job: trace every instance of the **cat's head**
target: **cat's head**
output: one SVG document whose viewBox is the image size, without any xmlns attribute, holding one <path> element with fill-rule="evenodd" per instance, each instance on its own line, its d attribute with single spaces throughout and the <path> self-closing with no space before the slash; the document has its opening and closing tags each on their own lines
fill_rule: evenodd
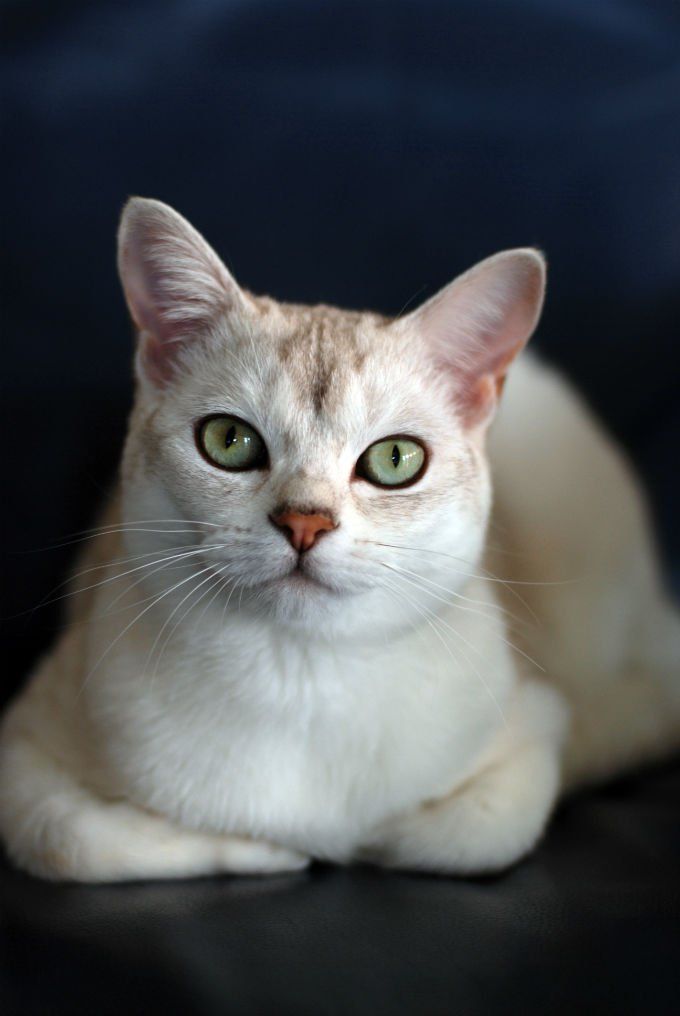
<svg viewBox="0 0 680 1016">
<path fill-rule="evenodd" d="M 347 635 L 368 634 L 426 616 L 440 598 L 460 588 L 479 561 L 491 502 L 484 441 L 509 365 L 531 335 L 541 310 L 545 272 L 543 258 L 533 249 L 506 251 L 481 262 L 416 310 L 395 319 L 321 306 L 296 306 L 254 296 L 240 288 L 213 250 L 183 218 L 161 202 L 135 198 L 125 207 L 119 235 L 119 267 L 128 305 L 138 333 L 137 394 L 123 466 L 124 518 L 132 526 L 172 519 L 162 547 L 190 551 L 197 598 L 212 596 L 219 611 L 226 602 L 304 630 Z M 129 538 L 135 551 L 159 547 L 139 532 Z M 194 579 L 187 579 L 182 593 L 192 593 Z"/>
</svg>

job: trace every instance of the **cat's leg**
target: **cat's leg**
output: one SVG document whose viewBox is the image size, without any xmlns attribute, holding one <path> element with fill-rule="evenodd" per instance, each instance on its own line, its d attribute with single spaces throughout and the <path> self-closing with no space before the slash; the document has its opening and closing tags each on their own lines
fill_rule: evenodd
<svg viewBox="0 0 680 1016">
<path fill-rule="evenodd" d="M 567 722 L 567 709 L 559 695 L 548 688 L 528 681 L 519 690 L 512 712 L 507 715 L 507 725 L 475 773 L 447 797 L 426 803 L 417 809 L 386 822 L 359 854 L 358 859 L 390 867 L 463 875 L 489 873 L 508 867 L 533 848 L 543 832 L 557 797 L 560 783 L 560 754 Z"/>
<path fill-rule="evenodd" d="M 43 878 L 68 881 L 99 882 L 188 877 L 221 873 L 260 874 L 299 870 L 307 865 L 310 859 L 294 851 L 256 840 L 184 830 L 158 815 L 147 812 L 123 801 L 107 801 L 96 796 L 22 733 L 6 733 L 0 744 L 0 835 L 11 859 L 21 868 Z"/>
</svg>

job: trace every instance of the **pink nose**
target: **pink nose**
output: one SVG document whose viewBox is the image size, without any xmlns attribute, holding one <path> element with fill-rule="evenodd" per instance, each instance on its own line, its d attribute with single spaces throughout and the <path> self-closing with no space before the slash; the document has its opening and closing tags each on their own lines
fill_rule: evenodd
<svg viewBox="0 0 680 1016">
<path fill-rule="evenodd" d="M 287 511 L 279 515 L 272 517 L 272 521 L 285 532 L 292 546 L 298 551 L 306 551 L 313 546 L 321 532 L 331 530 L 336 527 L 334 522 L 327 516 L 323 514 L 309 514 L 292 511 Z"/>
</svg>

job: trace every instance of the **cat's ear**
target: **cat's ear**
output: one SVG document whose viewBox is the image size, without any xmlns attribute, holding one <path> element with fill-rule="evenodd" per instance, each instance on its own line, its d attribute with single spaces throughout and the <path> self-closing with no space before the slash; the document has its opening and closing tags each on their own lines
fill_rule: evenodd
<svg viewBox="0 0 680 1016">
<path fill-rule="evenodd" d="M 128 201 L 122 215 L 118 236 L 118 267 L 130 314 L 140 334 L 139 362 L 143 371 L 157 384 L 163 385 L 174 375 L 179 350 L 205 332 L 219 315 L 245 301 L 242 292 L 219 258 L 203 238 L 182 216 L 160 201 L 135 197 Z"/>
<path fill-rule="evenodd" d="M 405 320 L 411 328 L 416 327 L 427 343 L 438 364 L 451 376 L 455 400 L 465 425 L 471 429 L 484 428 L 491 419 L 509 366 L 531 336 L 540 316 L 545 288 L 546 265 L 542 254 L 531 248 L 522 248 L 499 253 L 479 263 L 444 288 Z"/>
</svg>

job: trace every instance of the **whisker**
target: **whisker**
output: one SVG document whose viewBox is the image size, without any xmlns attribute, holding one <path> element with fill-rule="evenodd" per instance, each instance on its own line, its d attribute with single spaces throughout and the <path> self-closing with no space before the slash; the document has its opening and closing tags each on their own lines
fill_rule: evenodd
<svg viewBox="0 0 680 1016">
<path fill-rule="evenodd" d="M 460 571 L 458 573 L 470 578 L 496 582 L 506 585 L 535 586 L 560 586 L 574 584 L 580 580 L 576 578 L 550 581 L 540 581 L 504 579 L 494 575 L 482 567 L 481 570 L 487 573 L 483 575 Z M 427 548 L 419 548 L 390 544 L 369 540 L 362 540 L 358 542 L 370 543 L 394 549 L 434 554 L 450 558 L 464 564 L 473 564 L 464 559 L 448 553 Z"/>
<path fill-rule="evenodd" d="M 132 589 L 144 582 L 160 571 L 166 568 L 181 567 L 186 558 L 194 556 L 194 551 L 179 554 L 176 558 L 174 555 L 166 558 L 158 559 L 149 563 L 149 567 L 157 564 L 159 565 L 150 572 L 144 573 L 124 590 L 117 595 L 109 604 L 109 608 L 114 606 L 121 599 Z M 198 548 L 199 552 L 205 550 L 218 550 L 223 549 L 228 545 L 224 544 L 209 544 Z M 119 574 L 118 578 L 124 577 Z"/>
<path fill-rule="evenodd" d="M 427 290 L 427 284 L 423 284 L 411 295 L 407 300 L 401 308 L 394 320 L 400 319 L 406 310 L 414 300 L 418 298 L 423 291 Z"/>
<path fill-rule="evenodd" d="M 216 580 L 199 598 L 196 602 L 191 604 L 187 610 L 176 623 L 166 639 L 159 653 L 151 680 L 151 686 L 153 686 L 153 681 L 162 657 L 178 626 L 198 604 L 201 600 L 217 587 L 211 598 L 205 605 L 201 613 L 195 623 L 197 629 L 207 610 L 217 597 L 226 587 L 230 581 L 235 581 L 228 578 L 224 578 L 219 574 Z M 196 593 L 196 590 L 202 583 L 191 591 Z M 223 572 L 225 565 L 219 572 Z"/>
<path fill-rule="evenodd" d="M 424 642 L 429 650 L 429 644 L 426 636 L 421 626 L 417 625 L 411 618 L 407 618 L 407 622 L 413 630 Z M 381 587 L 393 597 L 398 604 L 399 602 L 393 588 L 392 588 L 384 582 L 380 582 Z M 387 634 L 385 634 L 385 644 L 387 644 Z"/>
<path fill-rule="evenodd" d="M 506 556 L 522 559 L 526 559 L 528 555 L 527 552 L 509 549 L 498 545 L 487 542 L 485 544 L 485 549 L 492 551 L 493 553 L 502 554 Z"/>
<path fill-rule="evenodd" d="M 461 599 L 467 603 L 496 610 L 519 624 L 526 625 L 527 622 L 513 614 L 499 604 L 488 602 L 467 597 L 455 590 L 451 590 L 447 587 L 443 586 L 435 581 L 420 575 L 416 572 L 394 565 L 389 565 L 385 562 L 379 562 L 379 563 L 400 573 L 410 575 L 444 592 L 448 593 L 457 599 Z M 494 620 L 494 615 L 487 614 L 483 611 L 475 610 L 474 607 L 466 607 L 449 601 L 451 606 L 455 606 L 458 609 L 469 611 Z"/>
<path fill-rule="evenodd" d="M 160 561 L 165 562 L 188 558 L 201 553 L 209 549 L 219 549 L 228 546 L 226 543 L 217 545 L 210 545 L 148 562 L 125 571 L 108 577 L 90 585 L 76 589 L 54 598 L 42 601 L 36 606 L 27 611 L 21 612 L 13 616 L 18 617 L 30 614 L 41 607 L 48 606 L 75 595 L 99 588 L 128 575 L 153 566 Z M 56 588 L 60 588 L 71 580 L 68 580 Z"/>
<path fill-rule="evenodd" d="M 226 618 L 226 612 L 228 608 L 230 601 L 235 590 L 239 584 L 237 579 L 233 578 L 233 583 L 228 595 L 225 603 L 222 610 L 221 621 L 222 626 L 224 626 Z"/>
<path fill-rule="evenodd" d="M 177 563 L 170 562 L 139 578 L 131 583 L 102 611 L 77 620 L 69 619 L 63 624 L 55 626 L 54 630 L 58 632 L 64 631 L 73 626 L 79 626 L 91 624 L 99 620 L 105 619 L 119 613 L 123 613 L 150 601 L 157 595 L 156 591 L 142 598 L 115 609 L 110 609 L 130 591 L 151 576 L 164 569 L 170 571 L 176 570 L 182 567 L 181 561 Z"/>
<path fill-rule="evenodd" d="M 127 520 L 120 523 L 111 523 L 74 532 L 68 535 L 72 537 L 94 533 L 104 530 L 115 529 L 118 525 L 125 526 L 168 524 L 192 525 L 205 526 L 215 528 L 221 528 L 221 525 L 202 520 L 169 518 L 162 518 L 160 519 L 145 519 Z"/>
<path fill-rule="evenodd" d="M 44 547 L 37 550 L 22 551 L 18 553 L 33 553 L 59 549 L 66 547 L 84 543 L 90 540 L 113 535 L 137 533 L 147 533 L 163 535 L 189 534 L 204 536 L 205 532 L 199 529 L 191 528 L 161 529 L 145 527 L 122 527 L 106 530 Z"/>
<path fill-rule="evenodd" d="M 105 570 L 115 565 L 122 565 L 152 557 L 165 553 L 170 550 L 178 552 L 195 548 L 197 544 L 193 543 L 165 549 L 158 549 L 141 554 L 122 558 L 107 560 L 101 564 L 91 566 L 69 575 L 70 576 L 47 593 L 46 597 L 51 596 L 55 592 L 85 575 L 98 570 Z M 43 605 L 43 601 L 41 601 L 34 610 Z"/>
<path fill-rule="evenodd" d="M 213 578 L 215 578 L 214 569 L 210 566 L 207 570 L 211 573 L 209 575 L 190 590 L 180 601 L 171 612 L 165 620 L 156 637 L 147 656 L 143 671 L 144 675 L 149 664 L 153 658 L 154 652 L 165 630 L 172 619 L 186 601 L 188 599 L 195 594 L 197 590 L 203 586 Z M 191 610 L 195 604 L 190 604 L 189 608 L 186 612 L 173 627 L 161 650 L 157 659 L 151 679 L 150 687 L 152 687 L 154 678 L 157 672 L 158 666 L 163 653 L 170 639 L 174 633 L 178 625 Z M 217 576 L 217 581 L 221 581 L 221 576 Z"/>
<path fill-rule="evenodd" d="M 193 580 L 206 571 L 211 570 L 210 565 L 204 569 L 185 578 L 163 592 L 157 597 L 147 606 L 118 634 L 101 655 L 86 676 L 76 697 L 76 701 L 83 692 L 91 677 L 101 664 L 110 651 L 131 628 L 151 609 L 167 596 L 187 582 Z"/>
<path fill-rule="evenodd" d="M 224 573 L 226 566 L 225 565 L 218 569 L 220 576 L 220 580 L 217 584 L 218 587 L 209 601 L 204 607 L 196 623 L 197 628 L 203 617 L 214 601 L 221 592 L 228 586 L 230 582 L 235 582 L 235 579 L 230 579 L 228 576 L 224 577 Z"/>
<path fill-rule="evenodd" d="M 502 579 L 492 574 L 482 567 L 482 571 L 487 573 L 483 575 L 462 571 L 451 566 L 451 570 L 468 578 L 483 581 L 496 582 L 500 584 L 523 605 L 536 623 L 540 622 L 532 608 L 513 586 L 518 584 L 523 585 L 561 585 L 566 583 L 558 582 L 554 583 L 532 582 L 518 582 Z M 376 541 L 364 540 L 360 542 L 372 543 L 377 546 L 387 547 L 392 549 L 435 554 L 464 563 L 471 564 L 463 559 L 445 552 L 432 550 L 427 548 L 417 548 L 383 543 Z"/>
<path fill-rule="evenodd" d="M 145 529 L 131 527 L 146 526 L 160 524 L 187 525 L 223 528 L 218 524 L 196 520 L 174 519 L 157 519 L 153 520 L 130 520 L 120 523 L 112 523 L 98 527 L 78 531 L 68 534 L 66 541 L 49 544 L 44 547 L 15 551 L 19 554 L 27 554 L 36 553 L 68 546 L 99 535 L 108 535 L 120 532 L 149 532 L 165 534 L 172 534 L 178 532 L 202 532 L 202 530 L 172 529 Z"/>
<path fill-rule="evenodd" d="M 530 626 L 530 622 L 518 617 L 497 604 L 488 604 L 489 608 L 495 607 L 501 612 L 497 614 L 490 614 L 485 611 L 463 605 L 453 600 L 449 600 L 434 593 L 429 589 L 414 582 L 416 586 L 426 593 L 446 604 L 455 610 L 475 614 L 491 622 L 502 623 L 506 630 L 516 633 L 520 638 L 525 636 L 526 632 L 522 630 Z M 451 592 L 454 596 L 461 595 L 415 573 L 384 562 L 379 563 L 400 575 L 408 575 L 415 576 L 415 579 L 426 582 L 445 592 Z M 473 603 L 483 603 L 483 601 L 469 600 Z"/>
<path fill-rule="evenodd" d="M 541 671 L 545 673 L 545 669 L 536 661 L 524 651 L 498 632 L 493 633 L 511 649 L 517 652 Z M 450 602 L 437 594 L 420 585 L 412 580 L 404 577 L 404 581 L 414 586 L 429 595 L 451 607 Z M 464 638 L 457 630 L 456 634 L 463 638 L 470 647 L 481 656 L 481 654 L 476 646 Z M 489 620 L 497 620 L 486 615 L 479 611 L 474 611 Z M 444 624 L 449 624 L 440 615 L 436 615 L 439 621 Z M 394 570 L 388 565 L 381 562 L 384 567 Z M 458 607 L 462 610 L 471 610 L 471 608 Z"/>
<path fill-rule="evenodd" d="M 451 647 L 446 641 L 434 622 L 441 620 L 434 612 L 423 606 L 417 604 L 400 590 L 395 587 L 393 591 L 402 595 L 404 600 L 412 609 L 416 609 L 425 619 L 438 637 L 442 644 L 454 661 L 458 664 Z M 470 659 L 459 647 L 459 651 L 477 677 L 491 699 L 506 727 L 508 726 L 505 714 L 496 697 L 481 673 L 474 665 Z M 453 626 L 447 625 L 453 634 L 467 642 Z"/>
</svg>

